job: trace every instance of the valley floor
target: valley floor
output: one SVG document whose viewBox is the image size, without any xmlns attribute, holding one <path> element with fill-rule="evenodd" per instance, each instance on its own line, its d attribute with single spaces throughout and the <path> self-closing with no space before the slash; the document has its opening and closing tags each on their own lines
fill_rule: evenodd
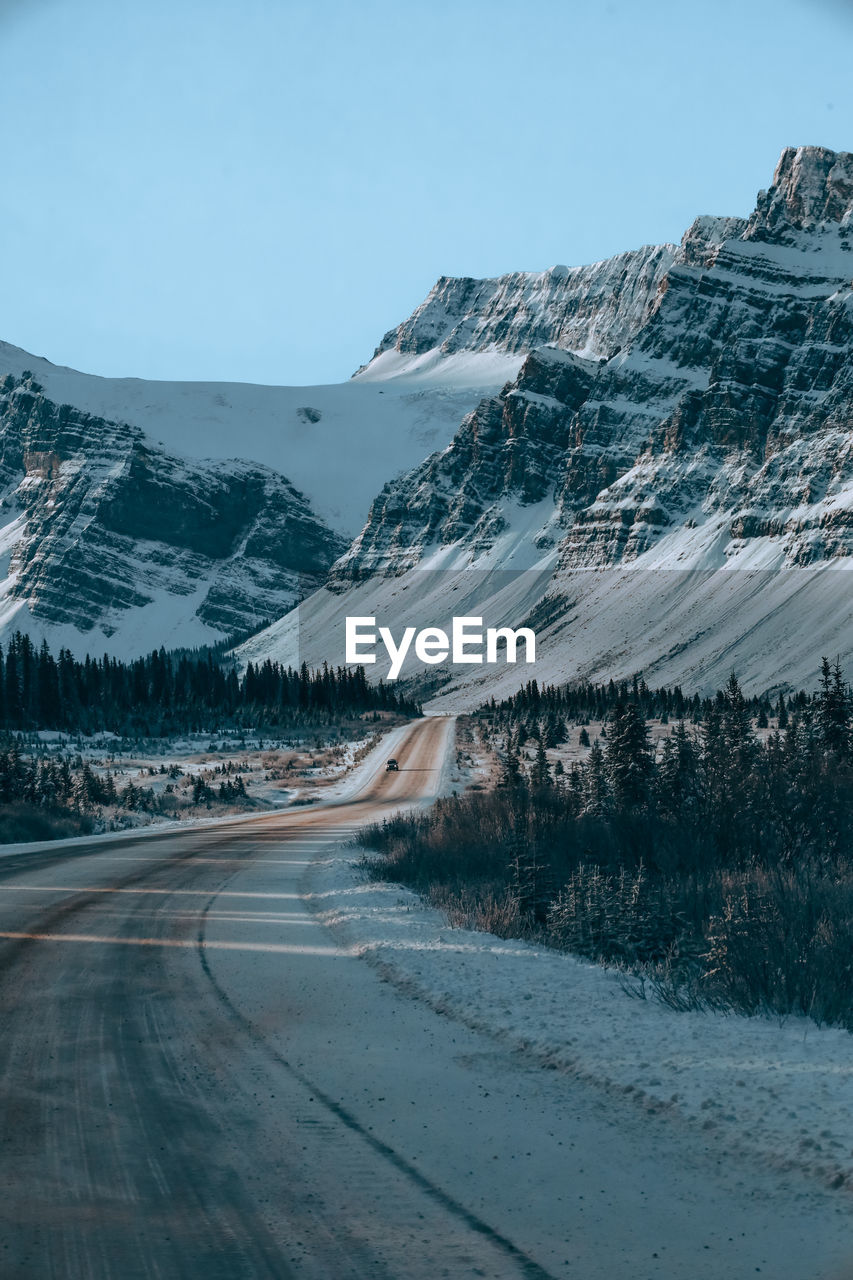
<svg viewBox="0 0 853 1280">
<path fill-rule="evenodd" d="M 150 827 L 171 828 L 226 819 L 267 810 L 314 804 L 335 797 L 390 723 L 373 722 L 304 731 L 285 737 L 230 730 L 216 734 L 189 733 L 171 738 L 132 740 L 104 734 L 84 738 L 48 732 L 13 736 L 22 767 L 68 766 L 74 795 L 63 806 L 45 806 L 42 801 L 20 799 L 0 805 L 0 851 L 35 841 L 73 839 L 85 834 L 96 836 Z"/>
</svg>

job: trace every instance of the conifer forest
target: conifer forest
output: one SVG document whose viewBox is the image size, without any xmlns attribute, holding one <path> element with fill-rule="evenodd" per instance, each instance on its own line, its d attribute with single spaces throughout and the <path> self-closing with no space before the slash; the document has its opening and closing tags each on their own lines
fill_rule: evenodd
<svg viewBox="0 0 853 1280">
<path fill-rule="evenodd" d="M 649 690 L 643 682 L 539 688 L 533 681 L 507 701 L 486 704 L 471 721 L 471 733 L 494 752 L 498 771 L 496 787 L 440 800 L 429 812 L 398 816 L 364 834 L 373 874 L 396 878 L 427 894 L 461 923 L 510 936 L 526 936 L 623 969 L 631 989 L 642 996 L 652 991 L 679 1008 L 713 1007 L 801 1014 L 853 1029 L 853 697 L 838 665 L 824 659 L 819 690 L 771 699 L 746 699 L 735 676 L 712 698 L 687 697 L 678 689 Z M 559 748 L 574 738 L 579 757 L 564 765 Z"/>
</svg>

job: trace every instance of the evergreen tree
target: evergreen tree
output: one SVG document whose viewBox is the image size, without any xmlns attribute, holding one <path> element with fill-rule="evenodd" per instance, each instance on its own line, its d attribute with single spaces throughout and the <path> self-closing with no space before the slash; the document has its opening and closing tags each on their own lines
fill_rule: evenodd
<svg viewBox="0 0 853 1280">
<path fill-rule="evenodd" d="M 818 696 L 818 722 L 823 743 L 827 751 L 833 752 L 840 756 L 848 756 L 850 748 L 850 692 L 844 682 L 838 660 L 831 668 L 826 656 L 822 660 L 820 690 Z"/>
<path fill-rule="evenodd" d="M 515 787 L 522 781 L 520 762 L 519 757 L 514 747 L 509 747 L 505 750 L 502 780 L 503 784 L 508 786 Z"/>
<path fill-rule="evenodd" d="M 532 771 L 531 778 L 533 785 L 540 788 L 550 784 L 552 780 L 544 742 L 541 737 L 538 743 L 536 756 Z"/>
<path fill-rule="evenodd" d="M 600 742 L 597 738 L 593 743 L 588 757 L 582 769 L 583 781 L 583 811 L 593 817 L 603 817 L 609 812 L 611 797 L 611 790 L 603 752 Z"/>
<path fill-rule="evenodd" d="M 682 719 L 664 740 L 656 778 L 656 793 L 660 810 L 674 818 L 683 819 L 688 817 L 697 804 L 699 788 L 699 765 L 697 748 Z"/>
<path fill-rule="evenodd" d="M 607 744 L 606 767 L 617 807 L 622 810 L 641 806 L 647 800 L 653 765 L 647 725 L 636 702 L 620 703 L 614 709 L 612 725 Z"/>
<path fill-rule="evenodd" d="M 780 731 L 787 729 L 788 725 L 788 712 L 784 694 L 780 691 L 777 707 L 777 726 Z"/>
<path fill-rule="evenodd" d="M 736 675 L 732 673 L 724 690 L 723 699 L 721 725 L 724 744 L 734 766 L 739 769 L 748 768 L 753 757 L 755 744 L 750 710 L 740 688 Z"/>
</svg>

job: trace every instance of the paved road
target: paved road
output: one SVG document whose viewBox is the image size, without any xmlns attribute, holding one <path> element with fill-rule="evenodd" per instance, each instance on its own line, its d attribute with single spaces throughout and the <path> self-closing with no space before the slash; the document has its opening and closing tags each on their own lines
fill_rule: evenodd
<svg viewBox="0 0 853 1280">
<path fill-rule="evenodd" d="M 0 858 L 0 1275 L 6 1280 L 231 1280 L 297 1277 L 313 1280 L 427 1280 L 473 1276 L 634 1280 L 737 1280 L 761 1269 L 776 1280 L 814 1280 L 839 1253 L 838 1199 L 780 1187 L 757 1172 L 714 1170 L 691 1138 L 649 1129 L 629 1108 L 520 1062 L 498 1045 L 399 995 L 319 924 L 305 891 L 312 864 L 357 825 L 434 793 L 453 726 L 439 720 L 418 723 L 394 749 L 402 768 L 397 775 L 368 769 L 362 789 L 343 802 L 228 825 Z"/>
</svg>

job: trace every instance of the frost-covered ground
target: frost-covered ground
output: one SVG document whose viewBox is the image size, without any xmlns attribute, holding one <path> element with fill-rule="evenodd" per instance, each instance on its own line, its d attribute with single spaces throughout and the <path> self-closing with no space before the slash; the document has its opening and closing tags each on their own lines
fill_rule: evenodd
<svg viewBox="0 0 853 1280">
<path fill-rule="evenodd" d="M 841 1179 L 851 1160 L 850 1037 L 808 1027 L 673 1013 L 627 997 L 612 974 L 543 949 L 449 928 L 443 917 L 397 886 L 367 883 L 341 834 L 377 816 L 375 784 L 404 734 L 432 729 L 428 721 L 392 731 L 336 789 L 337 796 L 367 791 L 356 807 L 302 812 L 282 828 L 280 840 L 229 848 L 221 829 L 190 865 L 199 879 L 198 907 L 192 909 L 182 862 L 180 913 L 190 911 L 186 945 L 164 946 L 165 975 L 183 995 L 165 1003 L 176 1029 L 155 1048 L 175 1053 L 205 1105 L 221 1106 L 218 1132 L 224 1141 L 247 1101 L 258 1136 L 248 1168 L 268 1222 L 294 1199 L 280 1145 L 302 1125 L 302 1171 L 314 1223 L 357 1224 L 362 1242 L 385 1237 L 412 1254 L 389 1273 L 415 1277 L 539 1274 L 601 1280 L 745 1280 L 758 1271 L 777 1280 L 850 1280 L 849 1196 Z M 118 942 L 115 913 L 129 911 L 126 942 L 140 926 L 139 884 L 116 893 L 116 867 L 128 862 L 156 869 L 157 885 L 172 890 L 175 848 L 137 835 L 127 848 L 86 849 L 63 866 L 62 887 L 49 863 L 39 881 L 31 865 L 19 874 L 25 912 L 84 887 L 99 884 L 114 897 L 83 903 L 79 937 L 90 944 L 105 927 Z M 454 766 L 450 735 L 387 785 L 404 806 L 453 789 L 477 774 L 477 753 L 464 743 Z M 481 1233 L 472 1252 L 446 1261 L 442 1248 L 455 1220 L 434 1212 L 449 1199 L 512 1242 L 530 1264 L 494 1267 Z M 217 1044 L 216 1072 L 197 1069 L 219 1006 L 201 975 L 196 953 L 200 914 L 208 963 L 219 987 L 258 1033 Z M 445 1199 L 416 1200 L 396 1176 L 407 1169 L 416 1189 L 432 1184 Z M 154 890 L 147 911 L 153 920 L 175 912 L 167 893 Z M 58 1001 L 57 1021 L 80 1014 L 78 1004 Z M 89 991 L 98 974 L 84 960 L 83 979 Z M 133 964 L 138 948 L 120 947 L 122 964 Z M 223 1149 L 217 1139 L 211 1159 L 218 1178 Z M 110 1143 L 97 1148 L 104 1160 L 116 1151 Z M 57 941 L 37 954 L 62 954 Z M 43 1048 L 43 1019 L 34 1028 Z M 384 1158 L 393 1155 L 392 1182 Z"/>
<path fill-rule="evenodd" d="M 308 805 L 343 794 L 356 765 L 369 753 L 389 726 L 372 722 L 356 727 L 296 731 L 285 738 L 231 730 L 216 734 L 188 734 L 171 738 L 129 739 L 106 733 L 73 736 L 47 731 L 16 737 L 22 765 L 67 762 L 76 798 L 69 811 L 88 819 L 93 835 L 108 834 L 143 827 L 175 827 L 295 805 Z M 85 770 L 101 784 L 111 782 L 114 789 L 109 795 L 79 791 Z M 0 829 L 0 843 L 7 849 L 22 842 Z"/>
<path fill-rule="evenodd" d="M 845 1031 L 819 1027 L 807 1018 L 776 1019 L 699 1011 L 675 1012 L 614 970 L 541 946 L 450 926 L 447 916 L 401 885 L 369 881 L 361 866 L 362 850 L 340 845 L 314 868 L 310 888 L 314 908 L 345 944 L 403 991 L 478 1030 L 484 1030 L 546 1067 L 629 1097 L 644 1112 L 665 1115 L 696 1130 L 698 1140 L 723 1152 L 743 1152 L 783 1171 L 797 1169 L 840 1191 L 853 1191 L 853 1037 Z M 447 762 L 443 792 L 488 784 L 491 758 L 463 722 L 457 732 L 456 758 Z M 570 759 L 586 756 L 573 732 L 571 743 L 548 756 Z M 656 739 L 670 728 L 654 725 Z M 590 724 L 593 737 L 601 726 Z"/>
<path fill-rule="evenodd" d="M 744 1153 L 781 1170 L 800 1170 L 843 1192 L 853 1189 L 853 1040 L 847 1032 L 819 1027 L 806 1019 L 772 1020 L 702 1012 L 678 1013 L 656 1001 L 627 994 L 617 973 L 543 947 L 451 927 L 445 916 L 399 885 L 368 882 L 353 848 L 340 846 L 316 865 L 310 884 L 314 907 L 345 943 L 403 991 L 471 1027 L 484 1030 L 548 1068 L 629 1097 L 645 1112 L 663 1114 L 696 1130 L 697 1139 L 723 1153 Z"/>
</svg>

